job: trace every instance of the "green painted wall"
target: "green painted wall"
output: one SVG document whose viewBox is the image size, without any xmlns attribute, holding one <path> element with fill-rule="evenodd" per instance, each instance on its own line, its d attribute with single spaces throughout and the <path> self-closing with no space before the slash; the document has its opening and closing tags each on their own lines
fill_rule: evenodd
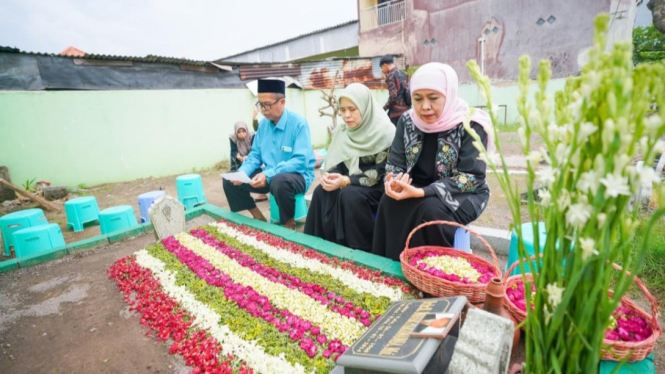
<svg viewBox="0 0 665 374">
<path fill-rule="evenodd" d="M 75 186 L 81 183 L 89 185 L 192 172 L 193 168 L 207 168 L 229 157 L 229 136 L 236 120 L 244 120 L 250 123 L 255 98 L 247 89 L 226 89 L 222 90 L 145 90 L 123 91 L 32 91 L 28 92 L 0 91 L 0 165 L 8 166 L 12 179 L 18 184 L 28 179 L 47 180 L 59 185 Z M 332 118 L 319 115 L 318 109 L 325 105 L 320 91 L 287 89 L 287 107 L 305 116 L 310 124 L 313 145 L 322 145 L 328 141 L 327 127 Z M 516 102 L 517 86 L 493 87 L 493 97 L 497 104 L 508 104 L 507 122 L 517 122 Z M 460 96 L 473 105 L 482 105 L 483 101 L 475 85 L 460 86 Z M 381 105 L 387 100 L 386 90 L 375 90 L 374 95 Z M 550 84 L 550 92 L 563 87 L 563 79 Z"/>
<path fill-rule="evenodd" d="M 244 120 L 250 124 L 255 98 L 247 89 L 227 89 L 223 90 L 147 90 L 125 91 L 0 91 L 0 164 L 9 167 L 11 177 L 17 184 L 28 179 L 47 180 L 60 185 L 74 186 L 83 183 L 90 185 L 191 172 L 193 168 L 206 168 L 229 156 L 229 136 L 236 120 Z M 318 108 L 324 105 L 320 91 L 304 91 L 290 88 L 287 93 L 287 107 L 305 116 L 310 123 L 313 144 L 325 144 L 328 138 L 326 126 L 331 121 L 330 117 L 319 117 Z"/>
<path fill-rule="evenodd" d="M 493 85 L 491 88 L 492 99 L 495 106 L 504 105 L 506 106 L 497 108 L 497 115 L 501 124 L 506 123 L 510 124 L 518 122 L 518 114 L 516 102 L 519 92 L 519 88 L 515 83 L 511 82 L 504 85 Z M 470 106 L 483 106 L 487 103 L 483 98 L 477 85 L 464 84 L 466 85 L 460 85 L 458 95 L 467 101 Z M 550 81 L 546 92 L 554 99 L 554 92 L 564 89 L 566 79 L 557 79 Z M 534 94 L 537 90 L 537 84 L 532 84 L 530 90 L 529 97 L 530 101 L 533 101 Z"/>
</svg>

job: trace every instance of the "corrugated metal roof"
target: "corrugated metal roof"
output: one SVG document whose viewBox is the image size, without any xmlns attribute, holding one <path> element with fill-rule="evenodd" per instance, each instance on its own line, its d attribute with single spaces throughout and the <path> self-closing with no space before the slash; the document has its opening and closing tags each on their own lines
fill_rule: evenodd
<svg viewBox="0 0 665 374">
<path fill-rule="evenodd" d="M 358 20 L 353 20 L 325 28 L 317 30 L 307 33 L 274 43 L 266 45 L 249 50 L 223 57 L 215 60 L 216 61 L 228 60 L 230 58 L 263 49 L 268 48 L 295 40 L 301 38 L 333 29 L 341 27 L 350 25 L 354 23 L 358 23 Z"/>
<path fill-rule="evenodd" d="M 205 61 L 192 60 L 181 58 L 165 57 L 161 56 L 149 55 L 145 57 L 125 56 L 111 55 L 91 54 L 87 53 L 83 56 L 69 55 L 62 55 L 50 53 L 21 51 L 17 48 L 6 47 L 0 46 L 0 53 L 12 53 L 29 55 L 44 56 L 63 57 L 83 59 L 94 60 L 130 61 L 133 62 L 158 63 L 184 65 L 204 66 L 213 67 L 212 63 Z"/>
<path fill-rule="evenodd" d="M 282 64 L 266 64 L 264 65 L 243 65 L 239 67 L 241 79 L 244 80 L 251 80 L 269 77 L 280 77 L 285 76 L 298 77 L 301 73 L 301 66 L 290 64 L 286 65 Z"/>
<path fill-rule="evenodd" d="M 307 62 L 301 63 L 302 74 L 300 75 L 299 80 L 302 84 L 304 89 L 322 89 L 332 87 L 333 82 L 335 86 L 344 87 L 351 83 L 362 83 L 372 89 L 377 89 L 386 88 L 385 82 L 379 65 L 380 57 L 364 58 L 346 58 Z M 400 67 L 404 67 L 404 57 L 400 56 L 395 59 L 396 65 Z M 339 71 L 336 82 L 335 80 L 335 74 Z"/>
</svg>

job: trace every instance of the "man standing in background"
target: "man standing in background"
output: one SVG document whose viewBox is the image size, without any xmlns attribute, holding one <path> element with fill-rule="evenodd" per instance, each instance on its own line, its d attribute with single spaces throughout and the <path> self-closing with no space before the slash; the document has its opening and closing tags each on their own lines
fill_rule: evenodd
<svg viewBox="0 0 665 374">
<path fill-rule="evenodd" d="M 392 123 L 396 125 L 402 114 L 409 109 L 411 105 L 410 94 L 406 74 L 395 66 L 393 58 L 391 55 L 385 55 L 380 60 L 380 67 L 386 78 L 386 82 L 389 93 L 389 98 L 383 109 L 388 111 L 388 114 Z"/>
</svg>

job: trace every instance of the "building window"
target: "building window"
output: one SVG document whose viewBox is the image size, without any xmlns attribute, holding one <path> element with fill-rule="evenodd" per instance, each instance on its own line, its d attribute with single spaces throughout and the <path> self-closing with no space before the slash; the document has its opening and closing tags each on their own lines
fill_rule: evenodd
<svg viewBox="0 0 665 374">
<path fill-rule="evenodd" d="M 367 31 L 372 29 L 402 21 L 406 18 L 406 5 L 404 0 L 380 0 L 377 4 L 360 10 L 360 20 L 361 32 Z"/>
</svg>

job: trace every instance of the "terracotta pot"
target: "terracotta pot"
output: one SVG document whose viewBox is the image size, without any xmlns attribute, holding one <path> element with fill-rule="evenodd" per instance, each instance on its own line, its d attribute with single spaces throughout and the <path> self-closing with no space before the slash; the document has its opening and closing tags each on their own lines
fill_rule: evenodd
<svg viewBox="0 0 665 374">
<path fill-rule="evenodd" d="M 498 277 L 493 277 L 486 287 L 486 296 L 485 303 L 479 307 L 488 312 L 509 319 L 515 326 L 511 355 L 514 354 L 519 343 L 521 332 L 516 326 L 518 324 L 514 319 L 508 310 L 506 310 L 503 304 L 503 300 L 505 296 L 505 288 L 502 279 Z"/>
</svg>

